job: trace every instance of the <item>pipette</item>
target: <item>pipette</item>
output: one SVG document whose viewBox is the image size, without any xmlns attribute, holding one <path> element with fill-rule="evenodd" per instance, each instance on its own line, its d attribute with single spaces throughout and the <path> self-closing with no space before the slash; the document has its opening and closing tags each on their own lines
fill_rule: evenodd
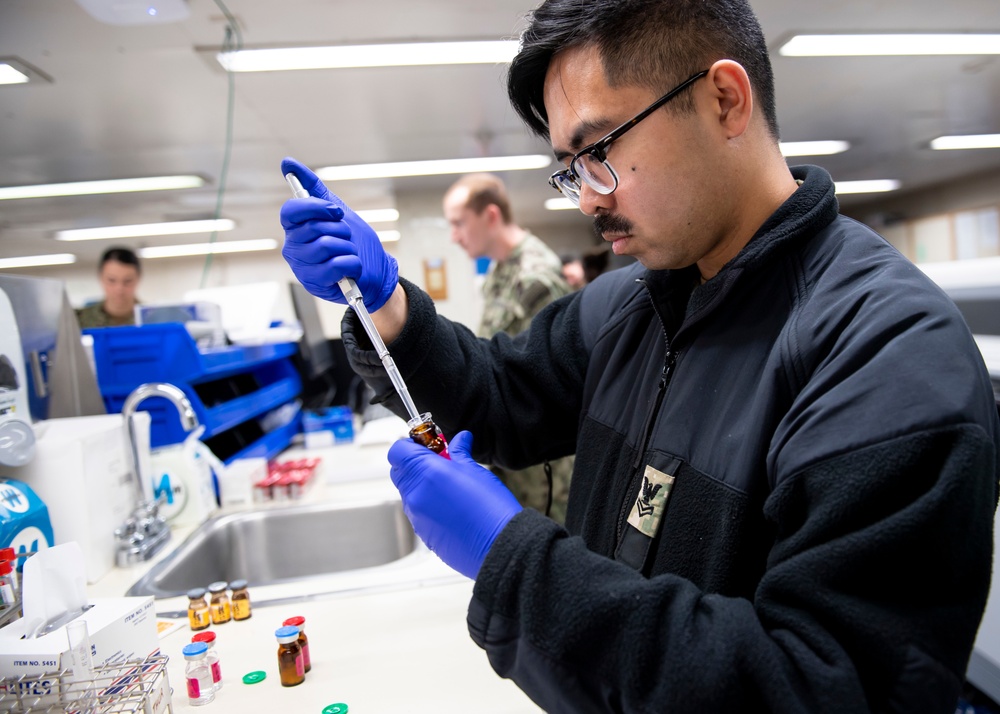
<svg viewBox="0 0 1000 714">
<path fill-rule="evenodd" d="M 340 288 L 360 320 L 376 351 L 412 422 L 419 422 L 421 418 L 409 393 L 405 383 L 388 350 L 378 332 L 369 312 L 363 302 L 363 297 L 354 280 L 346 277 L 337 282 Z M 293 173 L 289 173 L 284 176 L 296 198 L 306 198 L 311 196 L 304 188 L 298 178 Z"/>
</svg>

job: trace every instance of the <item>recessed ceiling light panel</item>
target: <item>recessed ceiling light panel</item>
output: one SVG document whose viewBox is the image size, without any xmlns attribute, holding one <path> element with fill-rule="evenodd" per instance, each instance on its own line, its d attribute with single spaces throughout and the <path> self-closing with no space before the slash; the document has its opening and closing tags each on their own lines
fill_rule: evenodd
<svg viewBox="0 0 1000 714">
<path fill-rule="evenodd" d="M 54 254 L 16 257 L 0 259 L 0 269 L 4 269 L 47 266 L 72 264 L 76 262 L 76 255 L 64 253 L 62 254 Z"/>
<path fill-rule="evenodd" d="M 229 72 L 252 72 L 371 67 L 463 64 L 500 64 L 510 62 L 517 52 L 519 43 L 513 39 L 490 41 L 444 42 L 420 43 L 248 49 L 216 54 L 217 61 Z"/>
<path fill-rule="evenodd" d="M 910 34 L 897 33 L 893 34 L 839 34 L 795 35 L 777 50 L 781 56 L 901 56 L 926 55 L 991 55 L 1000 54 L 1000 34 L 954 33 L 936 33 Z"/>
<path fill-rule="evenodd" d="M 845 152 L 850 148 L 850 144 L 845 141 L 833 140 L 820 140 L 818 141 L 780 142 L 780 149 L 782 154 L 787 157 L 832 155 Z"/>
<path fill-rule="evenodd" d="M 204 185 L 204 179 L 196 175 L 177 175 L 142 178 L 102 180 L 51 184 L 0 187 L 0 200 L 55 197 L 60 196 L 93 195 L 116 193 L 195 188 Z"/>
<path fill-rule="evenodd" d="M 520 156 L 508 156 L 431 160 L 323 167 L 316 171 L 319 178 L 325 181 L 402 177 L 467 173 L 539 169 L 549 166 L 553 160 L 549 155 L 522 155 Z"/>
<path fill-rule="evenodd" d="M 941 136 L 934 139 L 930 142 L 930 148 L 934 150 L 962 150 L 981 149 L 1000 148 L 1000 134 L 981 134 L 979 135 L 955 135 Z"/>
<path fill-rule="evenodd" d="M 900 181 L 891 179 L 873 180 L 839 181 L 835 181 L 835 190 L 837 194 L 849 194 L 872 193 L 887 192 L 899 189 L 901 185 Z"/>
</svg>

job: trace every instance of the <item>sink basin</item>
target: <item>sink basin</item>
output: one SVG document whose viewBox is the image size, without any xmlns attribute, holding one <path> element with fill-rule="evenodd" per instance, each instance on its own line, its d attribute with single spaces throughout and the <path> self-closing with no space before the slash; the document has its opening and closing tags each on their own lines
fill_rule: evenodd
<svg viewBox="0 0 1000 714">
<path fill-rule="evenodd" d="M 128 596 L 152 595 L 155 599 L 173 597 L 215 581 L 247 580 L 250 586 L 270 585 L 391 563 L 414 551 L 418 541 L 399 501 L 388 500 L 362 503 L 327 503 L 298 505 L 222 515 L 208 520 L 128 590 Z"/>
</svg>

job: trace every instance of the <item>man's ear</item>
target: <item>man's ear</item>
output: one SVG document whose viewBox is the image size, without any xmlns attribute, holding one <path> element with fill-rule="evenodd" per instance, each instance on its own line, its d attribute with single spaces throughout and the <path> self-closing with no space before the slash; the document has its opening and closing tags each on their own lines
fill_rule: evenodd
<svg viewBox="0 0 1000 714">
<path fill-rule="evenodd" d="M 492 227 L 502 224 L 502 217 L 500 209 L 496 204 L 489 204 L 483 209 L 486 213 L 489 225 Z"/>
<path fill-rule="evenodd" d="M 719 124 L 727 139 L 735 138 L 744 134 L 748 129 L 753 111 L 753 95 L 749 78 L 745 69 L 736 61 L 723 59 L 716 62 L 712 65 L 706 78 L 712 92 L 712 107 L 717 116 Z"/>
</svg>

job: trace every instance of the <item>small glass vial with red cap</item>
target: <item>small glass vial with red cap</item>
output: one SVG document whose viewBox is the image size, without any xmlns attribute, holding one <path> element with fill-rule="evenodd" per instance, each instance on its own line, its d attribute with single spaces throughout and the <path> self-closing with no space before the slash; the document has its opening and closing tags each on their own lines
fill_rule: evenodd
<svg viewBox="0 0 1000 714">
<path fill-rule="evenodd" d="M 17 553 L 13 547 L 0 549 L 0 561 L 9 561 L 12 569 L 10 576 L 11 583 L 16 596 L 19 597 L 20 591 L 18 583 L 17 563 L 18 559 Z"/>
<path fill-rule="evenodd" d="M 445 458 L 450 459 L 446 440 L 438 426 L 433 422 L 431 414 L 427 412 L 421 414 L 417 417 L 410 419 L 407 423 L 410 438 L 417 443 L 424 446 Z"/>
<path fill-rule="evenodd" d="M 215 697 L 215 692 L 212 681 L 211 671 L 206 660 L 208 646 L 202 642 L 185 645 L 182 651 L 185 661 L 185 678 L 189 704 L 193 706 L 200 706 L 213 701 Z"/>
<path fill-rule="evenodd" d="M 311 662 L 309 646 L 309 642 L 304 630 L 305 618 L 301 616 L 294 616 L 283 621 L 283 626 L 294 626 L 299 629 L 298 643 L 301 649 L 305 673 L 311 671 Z"/>
<path fill-rule="evenodd" d="M 282 686 L 290 687 L 300 684 L 305 680 L 305 672 L 301 649 L 298 643 L 299 629 L 294 626 L 284 626 L 275 630 L 275 635 L 279 644 L 277 654 L 280 681 Z"/>
<path fill-rule="evenodd" d="M 7 607 L 11 607 L 18 601 L 11 576 L 13 570 L 11 562 L 3 559 L 0 563 L 0 606 Z"/>
<path fill-rule="evenodd" d="M 211 631 L 205 631 L 193 635 L 191 640 L 193 643 L 202 642 L 207 645 L 206 660 L 210 669 L 212 677 L 212 682 L 214 691 L 220 690 L 222 686 L 222 681 L 221 668 L 218 654 L 215 648 L 216 637 L 216 633 Z"/>
</svg>

